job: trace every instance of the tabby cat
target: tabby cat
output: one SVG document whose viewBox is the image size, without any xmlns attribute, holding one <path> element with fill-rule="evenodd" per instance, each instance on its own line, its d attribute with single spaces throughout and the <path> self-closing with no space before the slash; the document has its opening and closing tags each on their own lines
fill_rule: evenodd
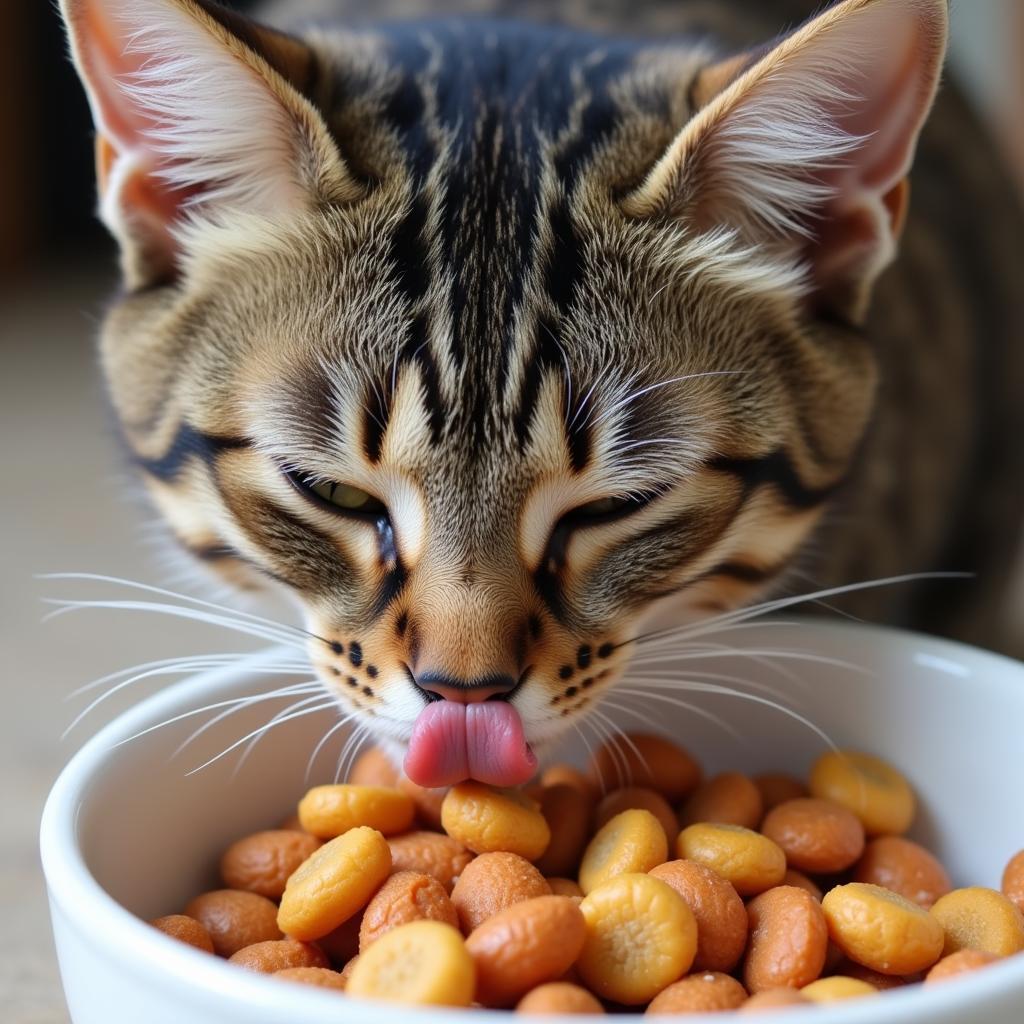
<svg viewBox="0 0 1024 1024">
<path fill-rule="evenodd" d="M 769 44 L 764 41 L 811 6 L 783 0 L 659 0 L 433 4 L 432 20 L 400 20 L 420 4 L 338 3 L 345 20 L 303 21 L 286 34 L 206 0 L 60 0 L 95 120 L 101 217 L 120 244 L 124 287 L 102 325 L 102 360 L 118 421 L 151 496 L 182 545 L 243 587 L 269 578 L 301 599 L 313 666 L 342 707 L 368 721 L 426 786 L 467 775 L 511 785 L 533 771 L 533 753 L 589 711 L 624 671 L 638 630 L 711 615 L 780 591 L 934 570 L 969 570 L 976 579 L 864 590 L 845 607 L 873 617 L 996 644 L 1000 605 L 1022 510 L 1022 217 L 980 130 L 947 84 L 932 116 L 947 40 L 947 0 L 844 0 Z"/>
</svg>

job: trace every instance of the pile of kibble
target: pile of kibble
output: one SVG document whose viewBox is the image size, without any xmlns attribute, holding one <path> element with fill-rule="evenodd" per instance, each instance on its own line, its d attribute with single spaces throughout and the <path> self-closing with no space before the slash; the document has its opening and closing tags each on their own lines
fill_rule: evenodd
<svg viewBox="0 0 1024 1024">
<path fill-rule="evenodd" d="M 179 914 L 153 921 L 160 930 L 249 969 L 362 997 L 411 1004 L 513 1008 L 522 1013 L 598 1013 L 626 1007 L 653 1013 L 747 1011 L 860 997 L 919 982 L 933 984 L 1024 950 L 1024 849 L 1008 861 L 1001 888 L 953 888 L 946 870 L 928 850 L 903 836 L 915 816 L 915 794 L 900 772 L 876 757 L 854 752 L 828 752 L 814 764 L 807 784 L 778 773 L 750 777 L 731 771 L 702 781 L 700 767 L 688 753 L 659 736 L 633 735 L 620 748 L 600 750 L 588 772 L 556 764 L 523 791 L 499 790 L 470 781 L 445 790 L 424 790 L 399 775 L 379 750 L 361 756 L 348 784 L 316 786 L 301 799 L 296 816 L 275 829 L 243 837 L 226 850 L 219 866 L 225 888 L 199 895 Z"/>
</svg>

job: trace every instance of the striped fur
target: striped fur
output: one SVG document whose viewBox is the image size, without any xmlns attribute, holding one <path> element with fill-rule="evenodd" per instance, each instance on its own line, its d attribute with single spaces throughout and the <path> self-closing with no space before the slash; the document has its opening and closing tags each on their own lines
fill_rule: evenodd
<svg viewBox="0 0 1024 1024">
<path fill-rule="evenodd" d="M 963 547 L 981 514 L 1008 524 L 1021 505 L 1016 483 L 979 512 L 960 493 L 973 485 L 972 437 L 1004 438 L 1019 405 L 981 396 L 1011 359 L 1006 324 L 1020 324 L 1018 298 L 998 282 L 999 261 L 1023 255 L 1007 224 L 1017 215 L 997 173 L 969 160 L 931 171 L 966 140 L 984 146 L 953 94 L 940 102 L 896 269 L 883 277 L 866 324 L 858 300 L 828 310 L 815 306 L 805 240 L 818 230 L 807 212 L 837 194 L 829 176 L 861 142 L 807 101 L 779 176 L 752 180 L 769 155 L 748 140 L 777 116 L 755 106 L 737 144 L 748 154 L 728 184 L 734 197 L 763 190 L 750 216 L 705 223 L 674 202 L 665 198 L 674 145 L 726 92 L 708 87 L 723 55 L 754 42 L 773 6 L 777 31 L 800 4 L 649 3 L 624 15 L 635 31 L 672 32 L 655 42 L 609 33 L 607 6 L 578 3 L 574 27 L 484 18 L 304 27 L 292 42 L 240 24 L 203 0 L 144 0 L 170 13 L 131 36 L 148 62 L 127 94 L 155 124 L 139 159 L 159 182 L 150 208 L 181 210 L 152 257 L 152 236 L 132 218 L 116 176 L 104 183 L 104 214 L 123 244 L 128 288 L 104 323 L 102 353 L 114 406 L 151 493 L 179 540 L 208 565 L 249 586 L 266 577 L 298 594 L 306 611 L 314 663 L 345 706 L 373 717 L 378 734 L 402 744 L 424 699 L 412 680 L 434 672 L 467 683 L 501 674 L 520 681 L 512 697 L 535 744 L 550 740 L 616 681 L 641 621 L 682 621 L 749 602 L 807 571 L 826 583 L 930 569 L 981 569 L 970 610 L 924 618 L 937 600 L 924 588 L 859 603 L 857 610 L 995 643 L 994 610 L 1004 579 L 988 549 Z M 228 107 L 203 115 L 232 124 L 213 147 L 190 134 L 188 108 L 217 100 L 210 84 L 168 50 L 173 18 L 238 66 L 239 85 L 282 119 L 270 153 L 246 144 L 270 127 L 231 119 Z M 346 483 L 381 498 L 390 516 L 345 516 L 296 488 L 294 477 Z M 90 11 L 115 0 L 63 0 L 102 129 L 104 105 L 88 40 Z M 582 524 L 572 510 L 607 496 L 630 500 L 629 514 Z M 950 180 L 962 181 L 979 203 L 974 217 L 942 208 Z M 104 159 L 123 177 L 138 172 L 118 140 Z M 898 0 L 850 0 L 844 9 L 874 12 Z M 985 542 L 1005 552 L 1012 535 L 1002 524 Z M 733 65 L 723 84 L 757 65 L 755 52 Z M 818 74 L 846 74 L 828 54 Z M 891 252 L 863 274 L 866 289 Z M 960 386 L 976 366 L 979 392 Z"/>
</svg>

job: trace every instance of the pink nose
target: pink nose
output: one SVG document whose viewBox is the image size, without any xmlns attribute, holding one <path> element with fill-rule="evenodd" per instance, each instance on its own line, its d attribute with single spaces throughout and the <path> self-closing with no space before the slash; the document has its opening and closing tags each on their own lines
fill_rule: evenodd
<svg viewBox="0 0 1024 1024">
<path fill-rule="evenodd" d="M 451 678 L 439 673 L 426 672 L 418 676 L 415 681 L 418 688 L 430 695 L 433 700 L 441 699 L 464 704 L 479 703 L 508 694 L 516 686 L 516 682 L 511 676 L 494 674 L 466 681 Z"/>
</svg>

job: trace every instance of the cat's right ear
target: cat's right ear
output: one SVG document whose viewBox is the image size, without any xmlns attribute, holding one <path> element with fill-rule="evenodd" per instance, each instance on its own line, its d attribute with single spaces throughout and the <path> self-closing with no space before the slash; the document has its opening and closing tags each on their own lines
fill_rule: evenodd
<svg viewBox="0 0 1024 1024">
<path fill-rule="evenodd" d="M 123 270 L 129 289 L 174 279 L 181 267 L 181 225 L 192 216 L 225 217 L 233 210 L 273 217 L 359 198 L 361 189 L 346 167 L 321 116 L 301 92 L 302 78 L 310 74 L 313 58 L 303 43 L 250 22 L 208 0 L 60 0 L 74 61 L 86 89 L 95 124 L 100 216 L 121 245 Z"/>
</svg>

